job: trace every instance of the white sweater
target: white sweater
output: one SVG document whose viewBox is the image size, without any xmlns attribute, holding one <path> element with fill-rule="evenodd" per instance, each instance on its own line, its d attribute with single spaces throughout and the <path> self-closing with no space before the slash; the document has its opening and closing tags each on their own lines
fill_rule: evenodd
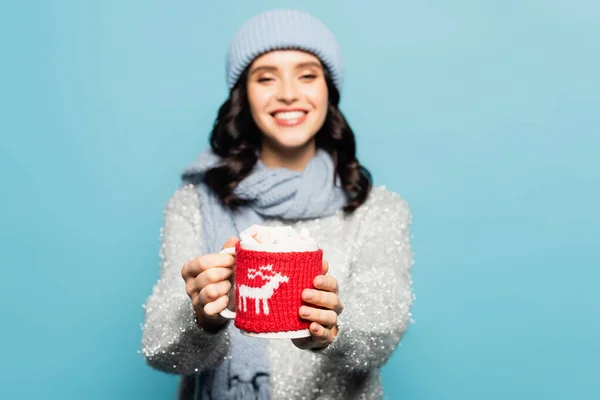
<svg viewBox="0 0 600 400">
<path fill-rule="evenodd" d="M 407 205 L 398 195 L 381 187 L 375 187 L 366 202 L 351 215 L 345 216 L 341 211 L 330 217 L 300 221 L 265 220 L 265 225 L 274 226 L 291 225 L 298 229 L 307 228 L 320 245 L 330 266 L 329 273 L 339 281 L 340 297 L 346 308 L 339 317 L 339 333 L 334 342 L 326 349 L 315 351 L 299 350 L 290 340 L 270 339 L 268 345 L 272 394 L 272 399 L 381 399 L 383 394 L 379 370 L 396 348 L 409 323 L 412 294 L 410 277 L 413 259 L 410 243 L 410 228 L 411 216 Z M 202 254 L 201 221 L 198 192 L 191 184 L 177 190 L 169 201 L 165 210 L 161 250 L 161 275 L 145 305 L 146 317 L 143 329 L 142 353 L 151 367 L 169 373 L 183 375 L 182 388 L 201 371 L 215 366 L 229 354 L 228 331 L 235 328 L 231 323 L 217 334 L 210 334 L 197 327 L 193 310 L 180 272 L 185 262 Z M 194 398 L 183 394 L 183 388 L 179 398 Z"/>
</svg>

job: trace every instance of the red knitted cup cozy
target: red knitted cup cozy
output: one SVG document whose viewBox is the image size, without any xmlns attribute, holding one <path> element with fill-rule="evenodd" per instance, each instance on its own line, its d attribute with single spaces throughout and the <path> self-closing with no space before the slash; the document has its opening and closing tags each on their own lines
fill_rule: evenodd
<svg viewBox="0 0 600 400">
<path fill-rule="evenodd" d="M 322 273 L 322 262 L 323 254 L 322 250 L 295 252 L 264 252 L 243 249 L 238 241 L 236 248 L 235 282 L 236 288 L 236 314 L 234 325 L 239 329 L 254 333 L 262 333 L 283 332 L 303 330 L 309 328 L 310 322 L 301 319 L 298 314 L 300 308 L 303 304 L 301 296 L 304 289 L 313 287 L 314 278 Z"/>
</svg>

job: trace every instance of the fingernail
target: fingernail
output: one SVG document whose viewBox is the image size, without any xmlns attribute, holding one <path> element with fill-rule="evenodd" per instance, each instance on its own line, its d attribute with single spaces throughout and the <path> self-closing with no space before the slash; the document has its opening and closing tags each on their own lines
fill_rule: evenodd
<svg viewBox="0 0 600 400">
<path fill-rule="evenodd" d="M 301 316 L 304 317 L 309 317 L 311 314 L 310 310 L 306 307 L 302 307 L 300 311 Z"/>
<path fill-rule="evenodd" d="M 315 280 L 315 285 L 317 286 L 321 286 L 323 283 L 324 282 L 322 277 L 317 277 Z"/>
<path fill-rule="evenodd" d="M 311 291 L 306 291 L 304 294 L 304 298 L 307 300 L 312 300 L 314 297 L 314 293 Z"/>
</svg>

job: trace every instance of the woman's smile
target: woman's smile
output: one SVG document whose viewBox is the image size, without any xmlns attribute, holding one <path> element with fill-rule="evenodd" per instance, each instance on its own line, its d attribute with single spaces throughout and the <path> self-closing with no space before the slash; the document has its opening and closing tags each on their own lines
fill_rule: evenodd
<svg viewBox="0 0 600 400">
<path fill-rule="evenodd" d="M 305 110 L 299 109 L 279 109 L 271 114 L 275 121 L 279 126 L 286 127 L 291 127 L 299 125 L 303 123 L 306 119 L 309 112 Z"/>
</svg>

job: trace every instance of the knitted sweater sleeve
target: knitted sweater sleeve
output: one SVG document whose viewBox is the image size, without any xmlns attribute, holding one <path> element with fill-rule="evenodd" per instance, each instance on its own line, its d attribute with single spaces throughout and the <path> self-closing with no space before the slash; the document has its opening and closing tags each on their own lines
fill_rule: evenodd
<svg viewBox="0 0 600 400">
<path fill-rule="evenodd" d="M 187 375 L 194 374 L 206 368 L 213 367 L 225 358 L 229 350 L 227 329 L 213 334 L 204 331 L 198 327 L 190 300 L 185 290 L 185 283 L 181 276 L 181 268 L 185 262 L 202 254 L 201 221 L 198 193 L 193 186 L 189 185 L 177 190 L 168 202 L 164 212 L 164 220 L 161 235 L 161 273 L 145 305 L 145 321 L 143 326 L 142 351 L 147 363 L 155 369 L 174 374 Z"/>
<path fill-rule="evenodd" d="M 399 196 L 392 192 L 377 190 L 364 206 L 355 236 L 356 240 L 352 245 L 349 277 L 344 287 L 340 287 L 340 298 L 346 307 L 339 317 L 339 334 L 330 346 L 317 352 L 331 368 L 340 368 L 350 371 L 365 371 L 381 367 L 387 361 L 398 345 L 410 321 L 410 307 L 412 302 L 411 273 L 413 259 L 410 240 L 410 230 L 411 216 L 407 205 Z"/>
</svg>

